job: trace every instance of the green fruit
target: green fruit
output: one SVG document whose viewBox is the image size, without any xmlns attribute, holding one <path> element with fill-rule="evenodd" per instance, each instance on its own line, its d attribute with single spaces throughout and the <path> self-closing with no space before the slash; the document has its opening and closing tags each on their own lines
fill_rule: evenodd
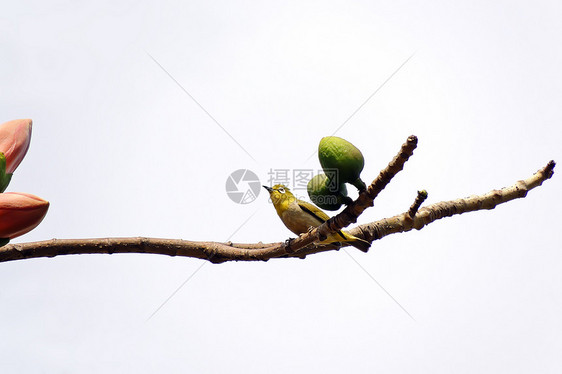
<svg viewBox="0 0 562 374">
<path fill-rule="evenodd" d="M 318 150 L 319 160 L 324 172 L 329 176 L 337 179 L 339 184 L 348 183 L 352 184 L 360 190 L 366 189 L 365 183 L 360 178 L 360 174 L 364 166 L 364 159 L 362 153 L 352 144 L 344 139 L 333 136 L 321 138 Z"/>
<path fill-rule="evenodd" d="M 324 174 L 318 174 L 310 180 L 307 186 L 307 192 L 312 202 L 320 208 L 333 211 L 340 209 L 343 203 L 348 204 L 352 201 L 347 195 L 347 189 L 344 183 L 338 185 L 335 181 L 330 179 Z"/>
</svg>

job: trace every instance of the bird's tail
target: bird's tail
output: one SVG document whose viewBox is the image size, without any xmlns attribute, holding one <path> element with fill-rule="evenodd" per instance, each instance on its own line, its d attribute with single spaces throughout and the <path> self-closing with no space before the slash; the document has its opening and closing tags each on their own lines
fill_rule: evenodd
<svg viewBox="0 0 562 374">
<path fill-rule="evenodd" d="M 364 252 L 368 252 L 371 245 L 368 241 L 354 236 L 345 231 L 342 230 L 337 232 L 330 235 L 325 241 L 321 242 L 321 244 L 326 244 L 340 242 L 344 242 Z"/>
<path fill-rule="evenodd" d="M 368 252 L 369 249 L 371 245 L 369 242 L 359 238 L 355 237 L 352 238 L 354 239 L 348 240 L 345 242 L 356 248 L 364 252 Z"/>
<path fill-rule="evenodd" d="M 342 231 L 337 232 L 339 236 L 345 238 L 345 242 L 358 249 L 364 252 L 368 252 L 369 249 L 371 245 L 372 244 L 363 239 L 354 236 L 342 230 Z"/>
</svg>

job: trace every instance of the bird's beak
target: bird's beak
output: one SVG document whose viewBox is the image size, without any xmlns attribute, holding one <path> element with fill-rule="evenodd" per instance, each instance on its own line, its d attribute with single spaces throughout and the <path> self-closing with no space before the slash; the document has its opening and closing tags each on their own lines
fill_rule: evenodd
<svg viewBox="0 0 562 374">
<path fill-rule="evenodd" d="M 274 190 L 270 187 L 263 185 L 265 186 L 261 186 L 263 187 L 270 193 Z"/>
</svg>

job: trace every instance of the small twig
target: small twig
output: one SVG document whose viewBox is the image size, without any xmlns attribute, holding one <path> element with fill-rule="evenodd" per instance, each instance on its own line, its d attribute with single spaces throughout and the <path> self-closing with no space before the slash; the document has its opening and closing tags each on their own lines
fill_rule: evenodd
<svg viewBox="0 0 562 374">
<path fill-rule="evenodd" d="M 420 207 L 427 198 L 428 194 L 426 190 L 422 190 L 417 192 L 417 196 L 414 202 L 410 208 L 408 212 L 409 217 L 413 219 L 415 216 Z"/>
</svg>

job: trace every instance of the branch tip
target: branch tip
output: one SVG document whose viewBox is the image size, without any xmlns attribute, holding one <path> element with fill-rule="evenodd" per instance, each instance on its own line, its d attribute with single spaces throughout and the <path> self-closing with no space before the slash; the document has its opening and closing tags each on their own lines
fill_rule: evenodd
<svg viewBox="0 0 562 374">
<path fill-rule="evenodd" d="M 417 196 L 414 202 L 410 208 L 408 212 L 409 217 L 413 219 L 421 206 L 428 196 L 428 194 L 426 190 L 422 190 L 417 192 Z"/>
<path fill-rule="evenodd" d="M 543 170 L 546 175 L 546 179 L 550 179 L 554 173 L 554 169 L 556 165 L 556 163 L 554 160 L 550 160 Z"/>
</svg>

